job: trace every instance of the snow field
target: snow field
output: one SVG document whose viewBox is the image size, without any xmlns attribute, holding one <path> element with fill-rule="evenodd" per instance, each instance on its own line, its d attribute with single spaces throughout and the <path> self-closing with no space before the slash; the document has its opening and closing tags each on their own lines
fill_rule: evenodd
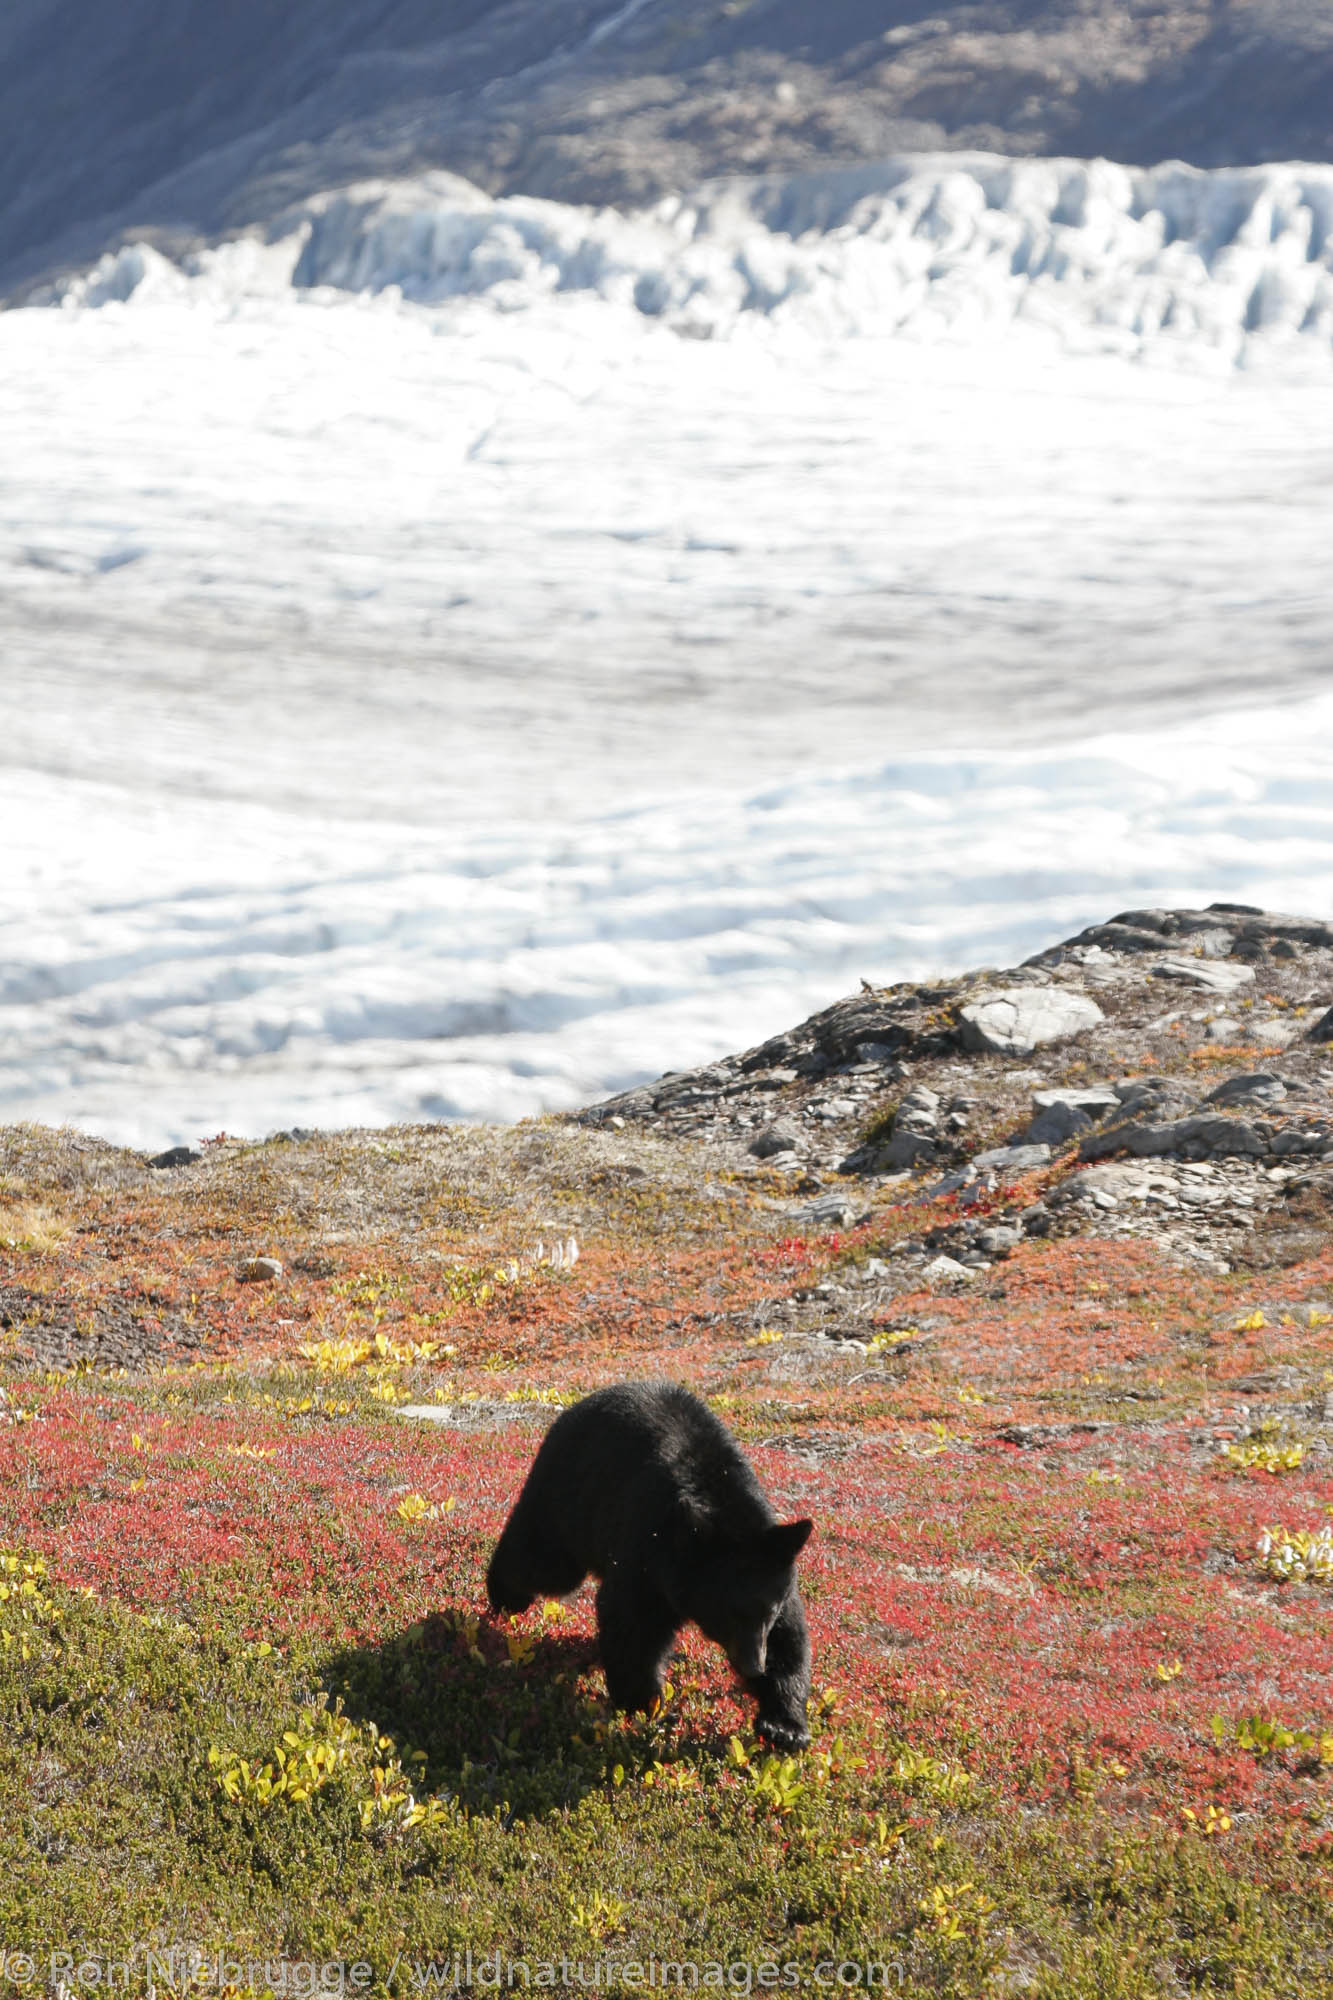
<svg viewBox="0 0 1333 2000">
<path fill-rule="evenodd" d="M 645 219 L 498 202 L 446 180 L 332 198 L 269 246 L 243 241 L 200 253 L 191 272 L 132 249 L 43 306 L 0 315 L 0 1117 L 66 1120 L 154 1147 L 211 1132 L 555 1109 L 758 1040 L 857 983 L 1013 958 L 1120 906 L 1221 897 L 1327 913 L 1333 905 L 1328 517 L 1333 488 L 1333 372 L 1324 318 L 1333 168 L 1216 173 L 951 159 L 714 190 Z"/>
</svg>

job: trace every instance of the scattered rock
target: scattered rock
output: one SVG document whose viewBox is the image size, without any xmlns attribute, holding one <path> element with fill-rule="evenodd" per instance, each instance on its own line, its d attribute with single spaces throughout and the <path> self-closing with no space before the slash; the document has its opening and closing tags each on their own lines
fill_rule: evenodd
<svg viewBox="0 0 1333 2000">
<path fill-rule="evenodd" d="M 1246 1121 L 1219 1116 L 1193 1116 L 1163 1124 L 1127 1121 L 1089 1135 L 1081 1143 L 1080 1156 L 1088 1161 L 1106 1158 L 1118 1151 L 1127 1151 L 1139 1158 L 1173 1154 L 1196 1159 L 1231 1155 L 1258 1156 L 1269 1152 L 1268 1139 L 1261 1129 Z"/>
<path fill-rule="evenodd" d="M 1223 1106 L 1245 1104 L 1263 1108 L 1272 1108 L 1284 1102 L 1288 1093 L 1288 1086 L 1282 1078 L 1271 1072 L 1259 1071 L 1229 1078 L 1209 1092 L 1203 1102 Z"/>
<path fill-rule="evenodd" d="M 1196 1100 L 1191 1090 L 1184 1084 L 1174 1079 L 1155 1076 L 1141 1076 L 1118 1081 L 1113 1088 L 1125 1116 L 1143 1115 L 1150 1111 L 1153 1115 L 1176 1114 L 1194 1109 Z"/>
<path fill-rule="evenodd" d="M 1049 1148 L 1058 1147 L 1092 1129 L 1094 1121 L 1078 1106 L 1067 1103 L 1056 1103 L 1043 1108 L 1021 1134 L 1016 1143 L 1020 1146 L 1040 1145 Z"/>
<path fill-rule="evenodd" d="M 1078 1110 L 1094 1121 L 1109 1111 L 1118 1108 L 1121 1100 L 1111 1085 L 1081 1087 L 1075 1086 L 1037 1090 L 1033 1094 L 1033 1102 L 1039 1111 L 1065 1106 Z"/>
<path fill-rule="evenodd" d="M 895 1113 L 892 1135 L 886 1145 L 880 1148 L 884 1166 L 890 1169 L 911 1167 L 935 1157 L 940 1099 L 938 1094 L 922 1084 L 905 1093 Z"/>
<path fill-rule="evenodd" d="M 1287 1049 L 1300 1038 L 1301 1029 L 1298 1022 L 1282 1019 L 1269 1020 L 1252 1020 L 1245 1025 L 1245 1039 L 1277 1049 Z"/>
<path fill-rule="evenodd" d="M 793 1127 L 775 1123 L 757 1136 L 747 1149 L 754 1156 L 761 1159 L 775 1157 L 783 1153 L 799 1150 L 803 1136 Z"/>
<path fill-rule="evenodd" d="M 1269 1143 L 1274 1156 L 1313 1155 L 1323 1156 L 1333 1145 L 1333 1124 L 1325 1121 L 1300 1125 L 1288 1125 L 1274 1132 Z"/>
<path fill-rule="evenodd" d="M 242 1283 L 257 1282 L 274 1282 L 283 1276 L 283 1266 L 280 1260 L 271 1256 L 263 1255 L 247 1259 L 237 1269 L 237 1280 Z"/>
<path fill-rule="evenodd" d="M 203 1158 L 202 1153 L 183 1144 L 168 1149 L 150 1159 L 148 1163 L 152 1169 L 173 1169 L 198 1163 Z"/>
<path fill-rule="evenodd" d="M 843 1227 L 850 1226 L 866 1217 L 866 1212 L 861 1205 L 843 1195 L 835 1193 L 821 1197 L 797 1211 L 796 1219 L 808 1223 L 824 1226 Z"/>
<path fill-rule="evenodd" d="M 1001 1172 L 1023 1172 L 1047 1164 L 1051 1157 L 1051 1147 L 1046 1144 L 1020 1144 L 988 1150 L 974 1157 L 969 1166 L 973 1172 L 992 1168 Z"/>
<path fill-rule="evenodd" d="M 1164 939 L 1188 938 L 1192 946 L 1196 935 L 1224 928 L 1233 938 L 1232 952 L 1240 942 L 1271 950 L 1279 939 L 1326 949 L 1333 948 L 1333 923 L 1266 912 L 1254 906 L 1219 902 L 1202 911 L 1141 910 L 1123 913 L 1107 923 L 1091 926 L 1074 938 L 1027 961 L 1031 965 L 1044 965 L 1081 947 L 1099 945 L 1111 950 L 1161 952 Z"/>
<path fill-rule="evenodd" d="M 1244 986 L 1254 983 L 1255 975 L 1252 966 L 1230 963 L 1222 964 L 1205 959 L 1167 957 L 1151 969 L 1154 977 L 1190 984 L 1224 996 L 1230 996 Z"/>
<path fill-rule="evenodd" d="M 998 989 L 980 994 L 958 1011 L 964 1048 L 1016 1055 L 1030 1054 L 1035 1048 L 1070 1038 L 1102 1023 L 1105 1017 L 1101 1008 L 1085 995 L 1056 987 Z"/>
<path fill-rule="evenodd" d="M 1333 925 L 1222 903 L 1201 911 L 1133 910 L 1049 949 L 1018 969 L 860 990 L 752 1050 L 662 1077 L 576 1115 L 611 1131 L 643 1126 L 669 1140 L 686 1136 L 729 1150 L 732 1171 L 742 1158 L 784 1162 L 802 1176 L 795 1193 L 808 1200 L 835 1172 L 872 1179 L 883 1202 L 887 1177 L 932 1174 L 931 1196 L 955 1194 L 960 1216 L 985 1204 L 999 1177 L 1045 1165 L 1047 1154 L 1076 1148 L 1082 1159 L 1299 1162 L 1333 1151 L 1332 1128 L 1309 1036 L 1333 1044 Z M 1123 1065 L 1128 1074 L 1112 1084 L 1104 1072 L 1082 1083 L 1083 1067 L 1049 1046 L 1096 1029 L 1097 1061 Z M 1188 1206 L 1216 1230 L 1217 1205 L 1171 1186 L 1159 1188 L 1153 1202 Z M 1152 1218 L 1113 1206 L 1121 1197 L 1102 1191 L 1119 1230 Z M 1229 1048 L 1252 1047 L 1243 1077 L 1230 1076 Z M 882 1114 L 891 1080 L 903 1093 L 891 1121 Z M 1274 1072 L 1274 1048 L 1299 1039 Z M 1160 996 L 1174 985 L 1173 1011 L 1163 1015 Z M 857 1143 L 873 1115 L 874 1138 Z M 1080 1215 L 1103 1210 L 1090 1196 Z M 1256 1198 L 1237 1192 L 1233 1210 Z M 971 1147 L 991 1147 L 964 1165 Z M 1078 1219 L 1061 1211 L 1060 1229 Z M 1216 1053 L 1223 1067 L 1203 1067 Z"/>
<path fill-rule="evenodd" d="M 1024 1233 L 1022 1228 L 1014 1225 L 996 1225 L 981 1231 L 976 1240 L 978 1249 L 987 1256 L 1006 1255 L 1020 1243 Z"/>
<path fill-rule="evenodd" d="M 973 1268 L 947 1255 L 939 1255 L 925 1266 L 921 1274 L 922 1278 L 933 1283 L 973 1279 L 976 1273 Z"/>
<path fill-rule="evenodd" d="M 36 1292 L 22 1286 L 0 1285 L 0 1328 L 12 1330 L 15 1339 L 5 1358 L 10 1365 L 66 1370 L 92 1368 L 140 1371 L 157 1362 L 168 1348 L 196 1351 L 202 1344 L 201 1329 L 149 1296 L 119 1292 L 89 1300 Z"/>
</svg>

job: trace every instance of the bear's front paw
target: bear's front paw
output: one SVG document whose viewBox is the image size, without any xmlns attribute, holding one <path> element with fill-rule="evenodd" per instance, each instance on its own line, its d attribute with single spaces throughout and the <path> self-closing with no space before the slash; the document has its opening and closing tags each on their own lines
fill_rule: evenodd
<svg viewBox="0 0 1333 2000">
<path fill-rule="evenodd" d="M 778 1750 L 787 1751 L 801 1750 L 808 1746 L 810 1740 L 809 1731 L 803 1719 L 799 1720 L 786 1716 L 761 1716 L 756 1721 L 756 1734 Z"/>
</svg>

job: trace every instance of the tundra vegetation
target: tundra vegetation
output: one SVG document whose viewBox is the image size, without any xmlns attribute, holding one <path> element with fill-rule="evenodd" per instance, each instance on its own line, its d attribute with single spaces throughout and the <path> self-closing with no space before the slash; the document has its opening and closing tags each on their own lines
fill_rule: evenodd
<svg viewBox="0 0 1333 2000">
<path fill-rule="evenodd" d="M 1041 1200 L 1080 1169 L 1068 1146 L 1034 1168 L 939 1191 L 940 1162 L 862 1179 L 845 1223 L 800 1220 L 809 1166 L 619 1119 L 212 1141 L 196 1162 L 167 1170 L 79 1133 L 18 1126 L 0 1134 L 0 1936 L 7 1950 L 122 1961 L 191 1944 L 241 1959 L 364 1963 L 370 1993 L 410 1992 L 424 1965 L 485 1956 L 594 1968 L 613 1991 L 649 1984 L 648 1964 L 727 1967 L 881 1966 L 889 1990 L 948 1995 L 1310 1995 L 1333 1991 L 1333 1541 L 1333 1247 L 1305 1171 L 1303 1223 L 1263 1210 L 1231 1258 L 1186 1256 L 1177 1231 L 1114 1233 L 1110 1210 Z M 484 1611 L 487 1556 L 553 1410 L 608 1380 L 658 1376 L 685 1382 L 731 1425 L 778 1510 L 818 1522 L 800 1568 L 816 1663 L 809 1752 L 783 1758 L 756 1742 L 719 1650 L 687 1631 L 659 1712 L 625 1719 L 606 1709 L 588 1592 L 499 1625 Z M 932 1231 L 957 1248 L 962 1194 L 978 1219 L 1047 1212 L 1049 1229 L 1004 1232 L 959 1279 L 918 1255 Z M 1201 1090 L 1254 1064 L 1253 1051 L 1178 1042 L 1158 1062 Z M 1087 1076 L 1087 1047 L 1047 1057 L 1047 1081 Z M 978 1097 L 1013 1065 L 976 1058 Z M 257 1255 L 280 1260 L 279 1278 L 239 1278 Z"/>
</svg>

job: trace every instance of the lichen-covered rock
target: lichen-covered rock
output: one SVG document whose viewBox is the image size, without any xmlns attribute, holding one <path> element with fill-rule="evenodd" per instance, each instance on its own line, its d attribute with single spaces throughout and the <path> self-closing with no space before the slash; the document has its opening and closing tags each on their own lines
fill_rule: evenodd
<svg viewBox="0 0 1333 2000">
<path fill-rule="evenodd" d="M 1101 1007 L 1085 995 L 1059 987 L 1018 987 L 982 992 L 959 1010 L 961 1038 L 966 1049 L 1018 1055 L 1028 1054 L 1040 1046 L 1068 1039 L 1100 1024 L 1105 1018 Z"/>
<path fill-rule="evenodd" d="M 991 1149 L 975 1156 L 970 1163 L 970 1168 L 975 1171 L 991 1168 L 1004 1172 L 1022 1172 L 1047 1164 L 1051 1157 L 1051 1147 L 1046 1144 L 1023 1144 Z"/>
<path fill-rule="evenodd" d="M 1154 977 L 1191 985 L 1225 997 L 1231 996 L 1241 988 L 1254 983 L 1255 975 L 1252 965 L 1229 962 L 1221 964 L 1208 957 L 1193 958 L 1167 957 L 1151 969 Z"/>
</svg>

